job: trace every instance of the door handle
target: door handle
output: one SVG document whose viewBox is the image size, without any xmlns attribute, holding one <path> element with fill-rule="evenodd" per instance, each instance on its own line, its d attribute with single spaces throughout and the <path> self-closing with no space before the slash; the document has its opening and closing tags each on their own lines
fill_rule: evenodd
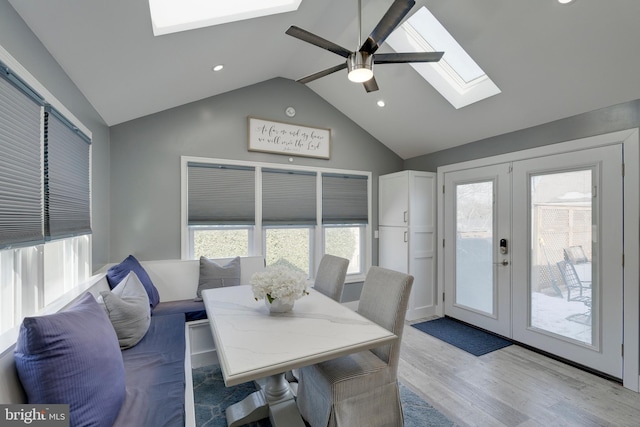
<svg viewBox="0 0 640 427">
<path fill-rule="evenodd" d="M 408 232 L 406 231 L 404 231 L 404 242 L 408 242 Z"/>
<path fill-rule="evenodd" d="M 509 263 L 507 259 L 503 259 L 503 260 L 499 262 L 495 262 L 492 264 L 497 265 L 507 266 Z"/>
<path fill-rule="evenodd" d="M 408 211 L 404 211 L 403 213 L 403 217 L 404 223 L 407 223 L 408 221 Z"/>
</svg>

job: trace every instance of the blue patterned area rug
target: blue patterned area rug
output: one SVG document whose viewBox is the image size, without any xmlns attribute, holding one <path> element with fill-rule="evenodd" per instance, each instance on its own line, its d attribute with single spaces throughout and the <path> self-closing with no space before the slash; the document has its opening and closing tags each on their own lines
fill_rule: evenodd
<svg viewBox="0 0 640 427">
<path fill-rule="evenodd" d="M 225 387 L 219 365 L 214 365 L 193 369 L 194 395 L 195 403 L 196 427 L 227 427 L 225 413 L 226 407 L 241 400 L 256 390 L 252 382 L 246 383 L 231 387 Z M 400 388 L 401 399 L 405 421 L 405 427 L 445 427 L 454 426 L 453 422 L 401 383 Z M 271 424 L 267 418 L 258 422 L 247 424 L 251 427 L 271 427 Z"/>
<path fill-rule="evenodd" d="M 508 346 L 513 343 L 508 340 L 468 325 L 448 317 L 435 319 L 411 325 L 419 330 L 437 338 L 476 356 L 480 356 Z"/>
</svg>

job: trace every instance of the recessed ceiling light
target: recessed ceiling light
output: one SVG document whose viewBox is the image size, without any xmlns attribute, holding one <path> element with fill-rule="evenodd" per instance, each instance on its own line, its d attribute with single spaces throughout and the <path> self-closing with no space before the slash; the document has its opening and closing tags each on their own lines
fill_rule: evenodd
<svg viewBox="0 0 640 427">
<path fill-rule="evenodd" d="M 384 107 L 386 105 L 384 100 L 379 100 L 378 99 L 377 104 L 379 107 Z"/>
<path fill-rule="evenodd" d="M 559 3 L 564 5 L 573 3 L 575 1 L 573 0 L 558 0 Z"/>
<path fill-rule="evenodd" d="M 219 64 L 213 67 L 212 68 L 213 71 L 220 71 L 225 67 L 221 64 Z"/>
</svg>

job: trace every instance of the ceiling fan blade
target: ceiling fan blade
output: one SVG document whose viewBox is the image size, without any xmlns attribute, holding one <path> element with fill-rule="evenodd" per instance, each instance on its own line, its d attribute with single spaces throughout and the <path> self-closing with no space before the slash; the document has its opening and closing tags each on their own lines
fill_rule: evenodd
<svg viewBox="0 0 640 427">
<path fill-rule="evenodd" d="M 377 50 L 396 27 L 402 20 L 415 4 L 415 0 L 395 0 L 391 6 L 371 33 L 360 49 L 361 52 L 367 52 L 372 54 Z"/>
<path fill-rule="evenodd" d="M 345 63 L 335 66 L 313 74 L 302 78 L 296 81 L 305 84 L 320 78 L 341 70 L 347 68 L 346 61 Z"/>
<path fill-rule="evenodd" d="M 352 52 L 345 48 L 312 33 L 300 28 L 296 26 L 291 26 L 285 33 L 293 37 L 297 38 L 301 40 L 337 54 L 346 58 L 348 58 Z"/>
<path fill-rule="evenodd" d="M 379 89 L 376 81 L 375 76 L 363 83 L 365 89 L 367 93 L 372 92 L 379 90 Z"/>
<path fill-rule="evenodd" d="M 411 53 L 399 53 L 377 54 L 374 55 L 374 63 L 377 64 L 406 63 L 417 62 L 438 62 L 444 54 L 444 52 L 413 52 Z"/>
</svg>

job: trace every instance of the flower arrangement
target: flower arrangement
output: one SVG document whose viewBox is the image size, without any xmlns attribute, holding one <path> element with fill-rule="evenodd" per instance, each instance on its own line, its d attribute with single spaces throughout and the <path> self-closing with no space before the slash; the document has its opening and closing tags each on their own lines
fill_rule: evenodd
<svg viewBox="0 0 640 427">
<path fill-rule="evenodd" d="M 282 266 L 273 266 L 268 268 L 263 272 L 253 273 L 250 281 L 255 300 L 258 300 L 266 298 L 270 304 L 277 299 L 286 304 L 293 304 L 294 301 L 308 294 L 307 287 L 307 278 L 304 273 L 295 271 Z"/>
</svg>

